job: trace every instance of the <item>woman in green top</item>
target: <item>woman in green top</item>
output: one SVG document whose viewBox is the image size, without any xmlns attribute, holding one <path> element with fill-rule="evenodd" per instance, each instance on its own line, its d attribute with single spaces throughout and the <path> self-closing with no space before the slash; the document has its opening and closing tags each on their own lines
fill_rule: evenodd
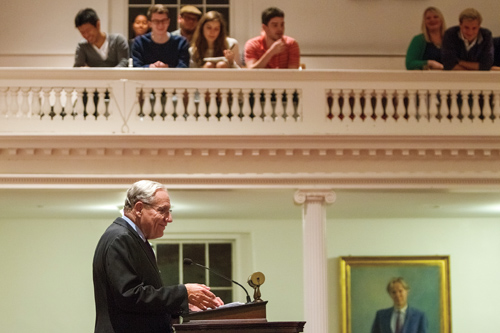
<svg viewBox="0 0 500 333">
<path fill-rule="evenodd" d="M 408 48 L 406 56 L 406 67 L 408 70 L 427 69 L 443 69 L 443 65 L 441 63 L 441 48 L 442 38 L 446 29 L 444 18 L 440 10 L 434 7 L 429 7 L 424 11 L 422 23 L 422 33 L 413 38 Z"/>
</svg>

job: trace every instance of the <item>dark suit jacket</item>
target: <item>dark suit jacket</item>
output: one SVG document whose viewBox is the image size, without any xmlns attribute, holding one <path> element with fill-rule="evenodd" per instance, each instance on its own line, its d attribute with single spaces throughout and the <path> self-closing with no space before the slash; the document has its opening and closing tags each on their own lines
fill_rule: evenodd
<svg viewBox="0 0 500 333">
<path fill-rule="evenodd" d="M 102 236 L 96 248 L 93 264 L 93 275 L 96 312 L 95 333 L 102 333 L 166 333 L 171 332 L 171 315 L 179 315 L 188 311 L 188 304 L 187 291 L 184 285 L 171 286 L 167 287 L 163 286 L 155 258 L 150 246 L 146 244 L 125 220 L 118 217 L 108 228 Z"/>
<path fill-rule="evenodd" d="M 409 306 L 408 307 L 406 313 L 404 325 L 402 329 L 402 333 L 428 333 L 428 321 L 425 313 Z M 391 318 L 394 308 L 393 307 L 377 311 L 375 320 L 372 327 L 372 333 L 393 333 L 390 326 Z"/>
</svg>

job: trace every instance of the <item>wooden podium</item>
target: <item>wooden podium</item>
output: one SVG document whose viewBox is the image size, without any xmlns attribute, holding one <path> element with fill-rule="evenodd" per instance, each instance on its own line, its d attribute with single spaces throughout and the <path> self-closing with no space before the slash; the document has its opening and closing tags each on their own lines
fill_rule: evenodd
<svg viewBox="0 0 500 333">
<path fill-rule="evenodd" d="M 305 322 L 268 322 L 266 318 L 266 309 L 267 301 L 265 302 L 256 302 L 204 311 L 190 313 L 189 315 L 183 317 L 183 324 L 173 324 L 175 332 L 205 332 L 232 333 L 236 332 L 241 333 L 294 333 L 303 332 Z"/>
</svg>

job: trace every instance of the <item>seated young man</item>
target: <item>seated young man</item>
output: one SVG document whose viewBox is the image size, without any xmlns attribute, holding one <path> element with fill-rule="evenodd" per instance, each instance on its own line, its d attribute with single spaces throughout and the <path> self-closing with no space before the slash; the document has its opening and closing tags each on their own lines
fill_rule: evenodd
<svg viewBox="0 0 500 333">
<path fill-rule="evenodd" d="M 128 65 L 129 51 L 128 42 L 122 35 L 116 34 L 106 34 L 100 30 L 100 20 L 96 13 L 93 9 L 87 8 L 79 11 L 75 18 L 75 25 L 84 39 L 78 44 L 76 49 L 74 67 L 125 67 Z"/>
<path fill-rule="evenodd" d="M 298 43 L 292 38 L 284 35 L 284 12 L 275 7 L 271 7 L 263 11 L 262 16 L 262 24 L 263 34 L 247 41 L 245 48 L 245 62 L 247 67 L 251 69 L 258 68 L 288 68 L 295 69 L 299 68 L 300 62 L 300 52 Z"/>
<path fill-rule="evenodd" d="M 449 28 L 444 35 L 442 45 L 442 60 L 445 70 L 490 70 L 493 64 L 493 52 L 492 35 L 489 29 L 481 28 L 482 18 L 481 14 L 476 10 L 472 8 L 463 10 L 459 17 L 460 25 Z"/>
<path fill-rule="evenodd" d="M 149 24 L 151 28 L 151 32 L 141 36 L 137 37 L 134 41 L 132 48 L 133 67 L 168 68 L 187 68 L 189 65 L 189 45 L 186 39 L 181 36 L 174 36 L 167 32 L 170 23 L 169 12 L 166 6 L 157 4 L 150 7 L 147 15 L 149 20 Z"/>
<path fill-rule="evenodd" d="M 197 7 L 190 5 L 186 5 L 181 8 L 179 18 L 178 16 L 179 29 L 171 32 L 171 35 L 182 36 L 187 39 L 190 44 L 192 39 L 192 38 L 202 15 L 202 13 Z"/>
</svg>

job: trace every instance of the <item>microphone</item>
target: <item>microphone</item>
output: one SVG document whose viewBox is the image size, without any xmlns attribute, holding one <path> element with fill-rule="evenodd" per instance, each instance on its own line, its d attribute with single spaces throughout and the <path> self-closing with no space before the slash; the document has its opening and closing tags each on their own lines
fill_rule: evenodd
<svg viewBox="0 0 500 333">
<path fill-rule="evenodd" d="M 249 295 L 246 289 L 239 283 L 222 275 L 211 269 L 198 263 L 194 262 L 189 258 L 184 258 L 183 262 L 185 266 L 186 265 L 195 265 L 201 267 L 218 276 L 237 285 L 241 287 L 245 291 L 247 303 L 251 303 L 251 300 Z"/>
</svg>

